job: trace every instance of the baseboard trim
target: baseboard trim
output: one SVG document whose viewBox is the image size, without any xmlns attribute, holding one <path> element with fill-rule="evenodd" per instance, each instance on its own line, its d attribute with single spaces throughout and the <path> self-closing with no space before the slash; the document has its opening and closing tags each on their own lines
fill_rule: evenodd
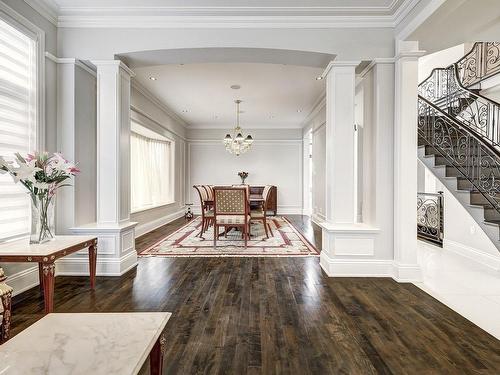
<svg viewBox="0 0 500 375">
<path fill-rule="evenodd" d="M 393 261 L 389 260 L 365 259 L 334 259 L 328 256 L 325 251 L 320 254 L 320 265 L 329 277 L 393 277 Z"/>
<path fill-rule="evenodd" d="M 96 272 L 97 276 L 120 276 L 127 272 L 134 267 L 137 266 L 137 254 L 135 250 L 126 254 L 119 258 L 113 258 L 97 257 Z M 73 276 L 89 276 L 89 266 L 87 257 L 67 257 L 59 259 L 56 263 L 56 275 Z"/>
<path fill-rule="evenodd" d="M 492 255 L 479 250 L 479 249 L 474 248 L 457 242 L 444 239 L 443 246 L 443 250 L 453 253 L 466 258 L 489 268 L 495 271 L 500 271 L 500 252 L 498 258 Z"/>
<path fill-rule="evenodd" d="M 322 268 L 329 277 L 388 277 L 393 279 L 398 282 L 420 282 L 422 279 L 422 273 L 419 265 L 407 265 L 399 264 L 391 260 L 365 259 L 341 259 L 329 257 L 326 252 L 322 252 L 320 256 L 320 264 Z"/>
<path fill-rule="evenodd" d="M 171 222 L 184 216 L 185 212 L 183 208 L 181 210 L 149 222 L 138 225 L 135 229 L 135 234 L 136 238 L 141 236 L 158 228 Z"/>
<path fill-rule="evenodd" d="M 13 296 L 17 295 L 38 285 L 39 285 L 38 272 L 38 266 L 34 266 L 21 271 L 16 273 L 12 275 L 8 275 L 6 282 L 9 286 L 13 288 Z"/>
<path fill-rule="evenodd" d="M 326 220 L 326 217 L 324 215 L 316 213 L 312 213 L 310 217 L 311 217 L 312 222 L 318 225 L 320 225 L 322 223 Z"/>
</svg>

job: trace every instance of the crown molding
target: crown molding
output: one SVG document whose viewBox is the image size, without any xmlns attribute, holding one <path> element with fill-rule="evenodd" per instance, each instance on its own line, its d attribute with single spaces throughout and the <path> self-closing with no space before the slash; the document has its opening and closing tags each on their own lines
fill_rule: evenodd
<svg viewBox="0 0 500 375">
<path fill-rule="evenodd" d="M 58 22 L 59 6 L 52 0 L 24 0 L 26 3 L 51 23 L 57 27 Z"/>
<path fill-rule="evenodd" d="M 363 16 L 254 16 L 163 16 L 159 15 L 143 16 L 59 16 L 58 27 L 71 28 L 193 28 L 265 28 L 269 29 L 280 28 L 293 28 L 297 29 L 304 28 L 320 29 L 331 28 L 391 28 L 395 26 L 391 16 L 375 16 L 371 17 Z"/>
<path fill-rule="evenodd" d="M 237 7 L 233 6 L 225 7 L 209 7 L 205 6 L 197 7 L 140 6 L 128 7 L 58 7 L 54 0 L 23 0 L 58 27 L 71 28 L 340 28 L 394 28 L 399 24 L 420 0 L 394 0 L 387 6 L 376 7 L 372 6 L 358 7 L 349 6 L 343 7 L 313 7 L 309 6 L 295 7 Z"/>
<path fill-rule="evenodd" d="M 136 79 L 132 79 L 131 82 L 131 87 L 139 92 L 168 115 L 170 117 L 181 125 L 185 128 L 191 127 L 188 123 L 178 115 L 169 107 L 162 101 L 150 91 Z"/>
</svg>

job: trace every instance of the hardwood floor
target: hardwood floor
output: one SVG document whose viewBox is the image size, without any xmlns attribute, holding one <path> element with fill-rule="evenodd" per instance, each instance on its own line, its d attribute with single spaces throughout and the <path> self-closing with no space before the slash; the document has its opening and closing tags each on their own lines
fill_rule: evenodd
<svg viewBox="0 0 500 375">
<path fill-rule="evenodd" d="M 140 258 L 138 268 L 120 277 L 98 277 L 95 292 L 90 292 L 87 277 L 56 277 L 55 312 L 127 311 L 169 311 L 174 314 L 167 326 L 167 351 L 165 361 L 165 374 L 436 374 L 498 374 L 500 370 L 500 342 L 411 284 L 399 284 L 391 279 L 371 278 L 329 278 L 321 271 L 318 258 Z M 43 299 L 37 287 L 15 298 L 12 333 L 16 334 L 41 317 L 43 312 Z M 184 220 L 179 220 L 138 239 L 137 250 L 142 249 L 181 225 Z M 316 246 L 320 243 L 320 231 L 306 218 L 294 216 L 292 220 Z"/>
</svg>

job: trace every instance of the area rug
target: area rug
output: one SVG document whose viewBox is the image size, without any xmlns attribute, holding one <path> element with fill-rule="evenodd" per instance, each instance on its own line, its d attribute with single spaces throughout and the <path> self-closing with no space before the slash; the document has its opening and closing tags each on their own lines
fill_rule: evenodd
<svg viewBox="0 0 500 375">
<path fill-rule="evenodd" d="M 153 256 L 178 257 L 221 257 L 225 256 L 242 257 L 286 257 L 319 256 L 319 251 L 284 217 L 271 217 L 267 220 L 271 227 L 273 234 L 269 233 L 269 238 L 266 238 L 262 222 L 254 221 L 251 225 L 251 237 L 247 244 L 247 248 L 244 248 L 244 243 L 238 230 L 232 229 L 227 233 L 227 237 L 223 235 L 218 238 L 217 247 L 213 248 L 213 226 L 204 233 L 202 238 L 198 237 L 202 219 L 198 217 L 176 231 L 139 253 L 140 257 Z M 223 232 L 222 226 L 219 231 Z"/>
</svg>

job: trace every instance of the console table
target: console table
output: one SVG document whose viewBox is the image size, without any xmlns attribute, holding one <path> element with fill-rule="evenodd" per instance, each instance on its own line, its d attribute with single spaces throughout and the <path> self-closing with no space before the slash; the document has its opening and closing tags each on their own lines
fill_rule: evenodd
<svg viewBox="0 0 500 375">
<path fill-rule="evenodd" d="M 46 314 L 53 312 L 54 283 L 55 277 L 55 261 L 60 258 L 88 247 L 89 259 L 90 285 L 93 290 L 95 286 L 96 263 L 97 251 L 97 238 L 90 236 L 56 236 L 54 240 L 41 244 L 29 244 L 29 239 L 0 243 L 0 262 L 19 262 L 38 263 L 40 284 L 43 289 L 44 294 L 45 312 Z"/>
<path fill-rule="evenodd" d="M 167 312 L 156 312 L 154 313 L 59 313 L 47 315 L 8 341 L 0 347 L 0 374 L 21 374 L 25 375 L 46 374 L 55 375 L 78 374 L 107 375 L 137 375 L 150 356 L 150 375 L 161 375 L 166 342 L 163 333 L 171 314 Z"/>
</svg>

